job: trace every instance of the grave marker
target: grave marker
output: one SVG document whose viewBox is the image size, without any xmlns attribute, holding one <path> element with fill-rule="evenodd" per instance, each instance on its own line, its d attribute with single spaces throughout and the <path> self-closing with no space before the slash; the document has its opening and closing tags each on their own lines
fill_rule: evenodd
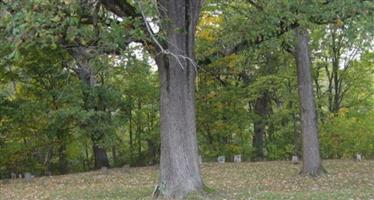
<svg viewBox="0 0 374 200">
<path fill-rule="evenodd" d="M 107 175 L 109 172 L 107 167 L 103 166 L 103 168 L 102 166 L 100 170 L 103 174 Z"/>
<path fill-rule="evenodd" d="M 217 162 L 221 164 L 225 163 L 225 156 L 220 156 L 217 158 Z"/>
<path fill-rule="evenodd" d="M 234 155 L 234 162 L 237 163 L 241 163 L 241 155 Z"/>
<path fill-rule="evenodd" d="M 298 164 L 299 162 L 298 156 L 294 155 L 293 157 L 292 155 L 292 164 Z"/>
<path fill-rule="evenodd" d="M 358 153 L 356 155 L 356 160 L 358 161 L 362 161 L 362 155 Z"/>
<path fill-rule="evenodd" d="M 31 173 L 27 172 L 25 172 L 24 175 L 24 180 L 27 182 L 31 182 L 33 178 L 33 175 Z"/>
</svg>

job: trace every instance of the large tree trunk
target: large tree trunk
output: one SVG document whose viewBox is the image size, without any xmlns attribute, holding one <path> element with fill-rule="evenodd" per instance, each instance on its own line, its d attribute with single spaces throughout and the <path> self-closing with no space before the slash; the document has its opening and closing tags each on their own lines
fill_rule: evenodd
<svg viewBox="0 0 374 200">
<path fill-rule="evenodd" d="M 317 176 L 323 173 L 324 170 L 321 164 L 318 136 L 317 119 L 314 96 L 313 93 L 313 87 L 311 69 L 311 61 L 308 44 L 309 42 L 309 36 L 307 30 L 300 28 L 295 29 L 296 40 L 295 51 L 295 55 L 297 71 L 298 85 L 298 89 L 300 100 L 300 111 L 303 142 L 303 165 L 301 173 L 302 174 L 313 176 Z"/>
<path fill-rule="evenodd" d="M 203 183 L 201 178 L 198 157 L 198 150 L 196 134 L 195 101 L 195 86 L 196 70 L 191 61 L 181 58 L 184 56 L 194 60 L 195 29 L 200 11 L 201 2 L 198 0 L 160 0 L 160 12 L 164 13 L 165 27 L 163 27 L 167 34 L 167 41 L 165 46 L 168 51 L 175 55 L 166 54 L 156 56 L 156 61 L 159 70 L 161 95 L 160 104 L 161 141 L 160 176 L 160 190 L 162 195 L 167 198 L 181 199 L 191 192 L 196 191 L 201 191 L 203 188 Z"/>
</svg>

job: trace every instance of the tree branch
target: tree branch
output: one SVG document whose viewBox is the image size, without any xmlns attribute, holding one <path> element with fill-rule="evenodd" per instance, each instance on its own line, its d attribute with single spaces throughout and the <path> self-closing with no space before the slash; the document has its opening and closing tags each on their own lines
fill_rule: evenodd
<svg viewBox="0 0 374 200">
<path fill-rule="evenodd" d="M 136 8 L 129 3 L 128 2 L 127 0 L 100 0 L 101 4 L 116 15 L 120 17 L 130 17 L 134 18 L 141 17 L 140 13 L 136 12 Z"/>
</svg>

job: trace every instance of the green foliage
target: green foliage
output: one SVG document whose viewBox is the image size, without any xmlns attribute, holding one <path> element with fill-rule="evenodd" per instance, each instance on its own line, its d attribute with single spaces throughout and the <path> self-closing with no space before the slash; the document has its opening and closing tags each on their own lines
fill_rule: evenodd
<svg viewBox="0 0 374 200">
<path fill-rule="evenodd" d="M 0 173 L 31 171 L 40 175 L 48 171 L 63 173 L 63 163 L 70 172 L 92 170 L 94 161 L 93 144 L 105 149 L 112 166 L 156 164 L 159 160 L 160 145 L 159 80 L 152 57 L 156 53 L 144 49 L 152 49 L 149 34 L 145 29 L 142 18 L 118 18 L 102 6 L 95 6 L 87 1 L 65 0 L 48 1 L 44 0 L 0 1 L 0 156 Z M 316 100 L 317 99 L 322 152 L 324 158 L 350 158 L 359 152 L 369 159 L 374 157 L 373 69 L 373 2 L 352 0 L 332 1 L 313 1 L 306 5 L 304 1 L 291 0 L 287 1 L 239 1 L 208 0 L 203 9 L 196 35 L 196 55 L 199 71 L 196 83 L 196 103 L 199 152 L 205 161 L 215 161 L 217 156 L 224 155 L 230 161 L 234 155 L 241 154 L 244 160 L 254 159 L 257 150 L 254 143 L 255 127 L 260 122 L 264 124 L 264 151 L 266 160 L 288 159 L 295 154 L 300 154 L 300 140 L 299 105 L 294 58 L 292 54 L 293 28 L 302 25 L 310 30 Z M 130 2 L 137 9 L 142 9 L 152 25 L 160 23 L 154 3 L 146 0 Z M 78 68 L 89 67 L 94 84 L 88 84 L 79 75 Z M 261 113 L 256 106 L 264 99 L 266 107 Z M 154 36 L 161 42 L 165 42 L 161 31 Z M 79 56 L 73 54 L 76 49 L 84 49 Z M 332 107 L 335 97 L 339 105 Z M 334 75 L 339 80 L 333 84 Z"/>
<path fill-rule="evenodd" d="M 353 111 L 342 111 L 339 115 L 335 117 L 330 121 L 322 126 L 321 136 L 322 150 L 323 156 L 326 158 L 355 158 L 356 154 L 358 153 L 362 155 L 366 158 L 374 158 L 374 128 L 373 123 L 374 117 L 373 112 L 365 114 L 356 113 Z"/>
</svg>

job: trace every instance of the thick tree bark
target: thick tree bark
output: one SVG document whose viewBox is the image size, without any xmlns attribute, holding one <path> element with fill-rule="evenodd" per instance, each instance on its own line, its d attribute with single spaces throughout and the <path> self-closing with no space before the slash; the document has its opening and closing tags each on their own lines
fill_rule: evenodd
<svg viewBox="0 0 374 200">
<path fill-rule="evenodd" d="M 156 62 L 159 70 L 161 95 L 160 104 L 161 141 L 160 176 L 160 190 L 162 195 L 167 198 L 180 199 L 184 197 L 189 193 L 195 191 L 201 191 L 203 188 L 203 183 L 201 178 L 198 157 L 198 150 L 196 134 L 195 99 L 195 86 L 196 70 L 192 62 L 182 57 L 183 56 L 190 58 L 194 61 L 195 30 L 200 11 L 201 1 L 197 0 L 160 0 L 160 11 L 164 14 L 163 18 L 165 23 L 164 30 L 166 30 L 167 40 L 165 47 L 171 54 L 159 54 L 156 58 Z"/>
<path fill-rule="evenodd" d="M 297 69 L 298 89 L 300 100 L 301 123 L 303 142 L 303 165 L 302 169 L 301 174 L 313 176 L 317 176 L 323 174 L 324 170 L 321 164 L 320 151 L 318 136 L 317 117 L 314 97 L 313 92 L 313 87 L 311 69 L 311 61 L 308 44 L 309 42 L 309 36 L 307 30 L 298 27 L 295 31 L 296 38 L 295 53 L 296 65 Z"/>
<path fill-rule="evenodd" d="M 192 66 L 185 63 L 184 71 L 177 63 L 175 59 L 170 56 L 158 56 L 157 61 L 159 68 L 160 77 L 161 97 L 160 121 L 161 127 L 161 150 L 160 167 L 161 171 L 160 184 L 161 193 L 168 198 L 182 198 L 189 192 L 202 190 L 203 185 L 198 162 L 198 151 L 196 133 L 194 98 L 194 88 L 195 72 Z"/>
<path fill-rule="evenodd" d="M 146 46 L 150 52 L 154 53 L 160 76 L 160 91 L 161 95 L 160 100 L 161 152 L 160 165 L 161 171 L 160 180 L 160 191 L 163 196 L 167 198 L 182 198 L 189 193 L 195 191 L 201 191 L 203 187 L 198 160 L 198 151 L 196 133 L 195 110 L 195 84 L 196 70 L 191 61 L 194 61 L 195 34 L 197 22 L 199 18 L 200 11 L 203 0 L 157 0 L 160 16 L 162 23 L 160 29 L 166 32 L 166 42 L 156 41 L 146 26 L 142 26 L 148 35 L 150 40 L 148 42 L 152 44 Z M 101 3 L 109 10 L 121 17 L 138 17 L 140 13 L 136 13 L 136 9 L 125 1 L 121 1 L 101 0 Z"/>
</svg>

